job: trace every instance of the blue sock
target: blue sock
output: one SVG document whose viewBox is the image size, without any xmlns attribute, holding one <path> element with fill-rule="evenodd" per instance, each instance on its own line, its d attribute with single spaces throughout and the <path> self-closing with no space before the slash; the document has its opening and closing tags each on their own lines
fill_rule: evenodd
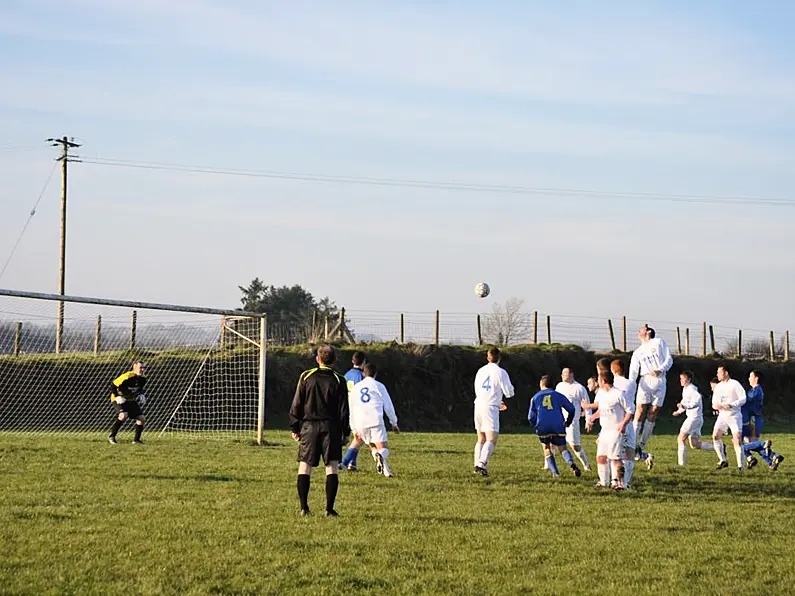
<svg viewBox="0 0 795 596">
<path fill-rule="evenodd" d="M 649 454 L 646 452 L 644 452 L 642 451 L 640 456 L 643 461 L 647 460 Z"/>
<path fill-rule="evenodd" d="M 550 470 L 552 474 L 556 476 L 560 474 L 559 473 L 554 456 L 549 455 L 545 458 Z"/>
<path fill-rule="evenodd" d="M 759 451 L 759 453 L 762 458 L 766 463 L 768 466 L 772 465 L 773 458 L 776 456 L 776 452 L 771 452 L 771 457 L 767 456 L 764 450 Z"/>
<path fill-rule="evenodd" d="M 748 455 L 750 451 L 761 452 L 765 441 L 756 441 L 754 442 L 750 442 L 743 445 L 743 450 L 746 455 Z"/>
<path fill-rule="evenodd" d="M 358 455 L 358 448 L 349 447 L 347 450 L 345 455 L 341 463 L 343 466 L 347 466 L 351 464 L 355 464 L 356 460 L 356 456 Z"/>
<path fill-rule="evenodd" d="M 562 456 L 565 462 L 570 466 L 574 464 L 574 462 L 572 454 L 567 450 L 562 452 Z"/>
<path fill-rule="evenodd" d="M 762 430 L 764 426 L 764 420 L 762 416 L 761 415 L 757 415 L 756 417 L 755 415 L 755 433 L 757 437 L 761 437 L 762 435 Z"/>
</svg>

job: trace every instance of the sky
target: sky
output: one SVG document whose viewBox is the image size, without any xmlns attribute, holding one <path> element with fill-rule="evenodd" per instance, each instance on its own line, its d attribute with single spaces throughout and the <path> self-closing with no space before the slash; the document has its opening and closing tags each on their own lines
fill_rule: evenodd
<svg viewBox="0 0 795 596">
<path fill-rule="evenodd" d="M 528 310 L 585 317 L 620 316 L 655 321 L 700 321 L 762 329 L 795 328 L 792 301 L 795 290 L 795 44 L 790 31 L 795 5 L 787 2 L 526 2 L 273 2 L 202 0 L 5 0 L 0 5 L 0 265 L 6 262 L 59 155 L 44 139 L 73 136 L 84 163 L 70 163 L 66 292 L 75 295 L 231 308 L 240 306 L 240 286 L 257 277 L 271 285 L 301 285 L 353 311 L 481 312 L 512 297 L 522 298 Z M 60 172 L 56 170 L 3 276 L 0 288 L 57 292 Z M 218 170 L 484 185 L 478 191 L 130 168 L 89 162 L 100 160 L 180 164 Z M 479 301 L 472 290 L 479 280 L 491 284 L 492 296 Z M 710 201 L 670 199 L 680 195 L 711 197 Z M 572 189 L 585 192 L 562 194 L 537 189 Z M 751 197 L 728 204 L 722 197 Z"/>
</svg>

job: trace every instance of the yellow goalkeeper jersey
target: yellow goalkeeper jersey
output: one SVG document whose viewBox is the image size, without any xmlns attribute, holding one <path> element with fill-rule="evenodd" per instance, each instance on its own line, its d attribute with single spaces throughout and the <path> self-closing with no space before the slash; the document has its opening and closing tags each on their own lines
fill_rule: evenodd
<svg viewBox="0 0 795 596">
<path fill-rule="evenodd" d="M 110 400 L 115 403 L 117 395 L 126 399 L 133 399 L 142 393 L 146 380 L 145 376 L 139 375 L 132 371 L 128 371 L 118 377 L 112 381 L 112 390 Z"/>
</svg>

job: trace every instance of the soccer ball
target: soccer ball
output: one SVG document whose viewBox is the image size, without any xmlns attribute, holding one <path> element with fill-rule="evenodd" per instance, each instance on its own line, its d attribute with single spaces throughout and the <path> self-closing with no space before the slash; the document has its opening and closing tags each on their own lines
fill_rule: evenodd
<svg viewBox="0 0 795 596">
<path fill-rule="evenodd" d="M 484 282 L 480 282 L 475 286 L 474 291 L 475 295 L 480 298 L 484 298 L 488 296 L 490 292 L 490 288 L 488 284 Z"/>
</svg>

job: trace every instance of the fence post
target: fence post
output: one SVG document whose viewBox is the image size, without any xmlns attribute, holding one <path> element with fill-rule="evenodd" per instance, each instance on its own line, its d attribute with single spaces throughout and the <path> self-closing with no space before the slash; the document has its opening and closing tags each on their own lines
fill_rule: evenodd
<svg viewBox="0 0 795 596">
<path fill-rule="evenodd" d="M 607 320 L 608 326 L 611 346 L 611 350 L 614 351 L 616 350 L 616 347 L 613 327 L 611 318 Z"/>
<path fill-rule="evenodd" d="M 19 356 L 21 348 L 21 344 L 22 330 L 23 322 L 17 322 L 16 325 L 14 343 L 14 356 Z"/>
<path fill-rule="evenodd" d="M 546 318 L 547 338 L 547 342 L 550 346 L 552 344 L 551 327 L 551 319 L 550 315 L 547 315 Z"/>
<path fill-rule="evenodd" d="M 440 311 L 436 309 L 435 314 L 435 320 L 434 341 L 434 345 L 437 346 L 439 345 L 439 340 L 440 318 Z"/>
<path fill-rule="evenodd" d="M 787 362 L 789 361 L 789 332 L 790 331 L 786 330 L 784 336 L 784 361 Z"/>
<path fill-rule="evenodd" d="M 622 351 L 625 352 L 627 351 L 627 324 L 626 316 L 622 316 Z"/>
<path fill-rule="evenodd" d="M 707 343 L 707 326 L 706 322 L 703 322 L 702 325 L 702 356 L 706 357 Z"/>
<path fill-rule="evenodd" d="M 738 353 L 738 359 L 742 359 L 742 331 L 740 328 L 738 331 L 738 349 L 737 347 Z"/>
<path fill-rule="evenodd" d="M 130 338 L 130 344 L 129 346 L 130 350 L 134 350 L 136 345 L 137 320 L 137 310 L 133 310 L 132 313 L 131 325 Z"/>
<path fill-rule="evenodd" d="M 313 310 L 312 317 L 311 330 L 310 337 L 310 341 L 315 342 L 317 338 L 316 339 L 317 327 L 317 310 Z"/>
<path fill-rule="evenodd" d="M 775 355 L 774 336 L 774 332 L 770 330 L 769 341 L 770 359 L 771 361 L 775 361 Z"/>
<path fill-rule="evenodd" d="M 680 328 L 678 325 L 676 328 L 677 346 L 678 354 L 681 355 L 682 353 L 682 348 L 681 337 Z"/>
<path fill-rule="evenodd" d="M 690 337 L 689 328 L 685 328 L 685 353 L 688 357 L 690 354 Z"/>
<path fill-rule="evenodd" d="M 100 352 L 101 348 L 101 324 L 102 319 L 101 315 L 97 315 L 97 319 L 95 331 L 94 344 L 94 356 L 98 356 Z M 223 325 L 224 321 L 222 318 L 222 331 L 221 336 L 223 339 Z"/>
<path fill-rule="evenodd" d="M 404 315 L 402 312 L 400 315 L 399 331 L 399 335 L 400 343 L 403 344 L 405 343 L 404 328 Z"/>
<path fill-rule="evenodd" d="M 481 316 L 482 315 L 478 314 L 476 319 L 477 325 L 477 336 L 478 344 L 479 346 L 483 345 L 482 333 L 481 320 Z"/>
<path fill-rule="evenodd" d="M 715 341 L 713 327 L 712 325 L 709 325 L 709 330 L 711 354 L 713 354 L 716 352 L 715 347 Z"/>
<path fill-rule="evenodd" d="M 339 340 L 344 338 L 345 314 L 345 309 L 343 306 L 340 310 L 340 323 L 339 327 L 338 336 Z"/>
<path fill-rule="evenodd" d="M 324 318 L 324 341 L 328 343 L 329 335 L 329 316 L 327 313 Z"/>
<path fill-rule="evenodd" d="M 534 310 L 533 314 L 532 325 L 532 332 L 533 344 L 538 344 L 538 312 Z"/>
</svg>

